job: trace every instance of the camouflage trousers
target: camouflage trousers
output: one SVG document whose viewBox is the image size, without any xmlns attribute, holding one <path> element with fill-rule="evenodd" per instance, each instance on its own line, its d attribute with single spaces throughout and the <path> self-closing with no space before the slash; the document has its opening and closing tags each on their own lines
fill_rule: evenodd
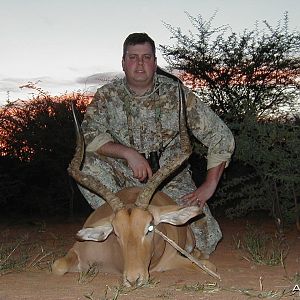
<svg viewBox="0 0 300 300">
<path fill-rule="evenodd" d="M 83 171 L 86 173 L 96 177 L 101 178 L 102 183 L 113 192 L 115 193 L 126 187 L 139 186 L 143 188 L 144 184 L 133 178 L 131 169 L 120 159 L 112 159 L 106 157 L 102 159 L 97 155 L 89 153 L 86 157 L 83 167 Z M 207 204 L 202 208 L 205 215 L 204 219 L 191 223 L 191 227 L 196 239 L 196 246 L 202 253 L 207 255 L 213 252 L 222 237 L 222 233 L 218 224 L 214 217 L 213 217 Z M 163 192 L 173 199 L 177 204 L 181 205 L 183 204 L 180 200 L 181 197 L 195 190 L 196 188 L 189 171 L 188 167 L 183 168 L 172 179 L 165 184 L 161 190 Z M 105 200 L 86 189 L 81 186 L 78 187 L 87 201 L 94 210 L 104 204 Z"/>
</svg>

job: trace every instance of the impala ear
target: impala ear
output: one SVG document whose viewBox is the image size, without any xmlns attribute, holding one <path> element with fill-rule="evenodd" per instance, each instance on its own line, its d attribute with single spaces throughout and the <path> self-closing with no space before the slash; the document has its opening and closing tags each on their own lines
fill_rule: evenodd
<svg viewBox="0 0 300 300">
<path fill-rule="evenodd" d="M 174 225 L 180 225 L 184 224 L 189 220 L 194 217 L 202 213 L 202 209 L 199 208 L 201 207 L 195 206 L 183 207 L 176 205 L 160 206 L 162 207 L 149 205 L 148 209 L 152 214 L 153 215 L 155 224 L 157 225 L 160 223 L 168 223 Z"/>
<path fill-rule="evenodd" d="M 110 224 L 103 224 L 103 225 L 92 228 L 84 228 L 79 231 L 78 232 L 76 236 L 77 240 L 82 241 L 104 241 L 109 235 L 112 231 L 113 230 L 113 226 Z"/>
<path fill-rule="evenodd" d="M 104 241 L 109 235 L 113 230 L 113 227 L 111 223 L 113 216 L 114 215 L 112 215 L 108 217 L 100 220 L 90 225 L 86 228 L 84 228 L 77 232 L 76 239 L 80 241 Z"/>
</svg>

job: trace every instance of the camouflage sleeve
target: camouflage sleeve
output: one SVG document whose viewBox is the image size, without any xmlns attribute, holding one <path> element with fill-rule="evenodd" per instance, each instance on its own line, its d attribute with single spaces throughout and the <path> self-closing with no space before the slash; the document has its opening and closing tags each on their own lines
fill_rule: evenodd
<svg viewBox="0 0 300 300">
<path fill-rule="evenodd" d="M 226 162 L 226 167 L 228 166 L 235 147 L 234 137 L 231 131 L 221 119 L 204 103 L 191 91 L 187 90 L 186 92 L 187 110 L 187 123 L 193 135 L 208 148 L 207 157 L 207 170 L 218 165 L 223 162 Z"/>
<path fill-rule="evenodd" d="M 92 101 L 87 108 L 81 127 L 83 131 L 86 144 L 86 152 L 94 152 L 100 148 L 103 145 L 110 141 L 114 141 L 110 134 L 108 133 L 107 114 L 107 110 L 105 98 L 101 92 L 101 89 L 98 89 L 94 96 Z"/>
</svg>

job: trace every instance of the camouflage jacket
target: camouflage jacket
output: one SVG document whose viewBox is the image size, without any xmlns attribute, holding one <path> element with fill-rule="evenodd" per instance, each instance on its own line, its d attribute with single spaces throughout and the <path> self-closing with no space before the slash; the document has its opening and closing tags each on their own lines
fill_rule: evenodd
<svg viewBox="0 0 300 300">
<path fill-rule="evenodd" d="M 87 153 L 95 151 L 110 140 L 135 148 L 141 153 L 161 150 L 162 154 L 160 162 L 162 166 L 166 160 L 180 152 L 179 133 L 179 117 L 178 84 L 173 79 L 160 75 L 156 75 L 153 90 L 139 97 L 129 90 L 124 79 L 117 79 L 112 82 L 101 87 L 96 92 L 92 101 L 88 107 L 82 125 L 87 147 Z M 220 118 L 190 90 L 184 86 L 186 105 L 187 122 L 190 133 L 208 148 L 207 158 L 208 164 L 208 169 L 217 165 L 224 161 L 228 164 L 234 149 L 234 139 L 232 133 Z"/>
</svg>

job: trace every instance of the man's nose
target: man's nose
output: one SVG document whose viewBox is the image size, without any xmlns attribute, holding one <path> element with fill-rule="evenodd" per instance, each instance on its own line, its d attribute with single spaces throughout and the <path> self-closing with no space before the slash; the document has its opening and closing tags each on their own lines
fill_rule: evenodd
<svg viewBox="0 0 300 300">
<path fill-rule="evenodd" d="M 138 57 L 138 64 L 143 65 L 144 61 L 143 57 Z"/>
</svg>

